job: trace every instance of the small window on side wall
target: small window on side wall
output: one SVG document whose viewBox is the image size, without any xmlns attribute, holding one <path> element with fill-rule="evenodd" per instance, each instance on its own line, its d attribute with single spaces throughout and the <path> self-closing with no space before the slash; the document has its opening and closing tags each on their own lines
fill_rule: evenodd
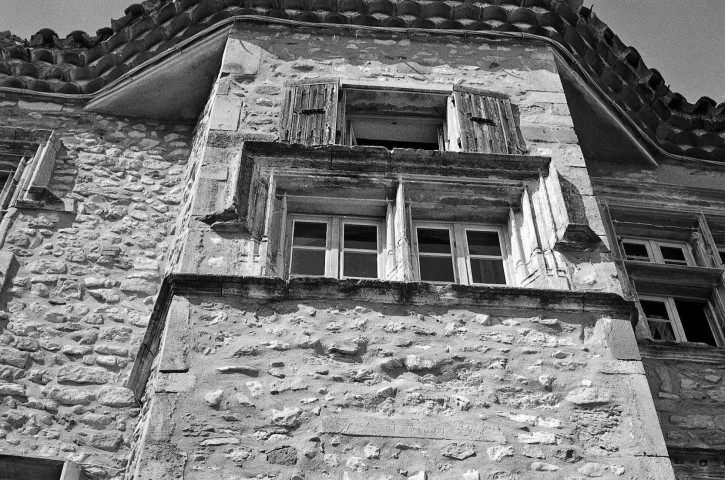
<svg viewBox="0 0 725 480">
<path fill-rule="evenodd" d="M 621 240 L 622 249 L 626 260 L 665 264 L 671 265 L 696 266 L 696 264 L 690 246 L 685 242 L 674 242 L 650 239 L 625 238 Z"/>
<path fill-rule="evenodd" d="M 640 296 L 639 302 L 646 319 L 652 338 L 657 341 L 693 342 L 702 343 L 712 346 L 718 346 L 713 330 L 715 322 L 712 309 L 707 301 L 699 299 L 693 299 L 669 297 Z"/>
<path fill-rule="evenodd" d="M 373 220 L 338 217 L 318 217 L 292 217 L 291 225 L 289 265 L 289 273 L 290 277 L 301 276 L 314 276 L 321 277 L 371 279 L 380 278 L 381 236 L 381 222 Z"/>
</svg>

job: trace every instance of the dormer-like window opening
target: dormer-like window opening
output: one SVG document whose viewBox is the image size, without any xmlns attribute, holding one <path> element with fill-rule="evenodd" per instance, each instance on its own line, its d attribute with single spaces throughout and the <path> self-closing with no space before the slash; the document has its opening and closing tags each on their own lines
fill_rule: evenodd
<svg viewBox="0 0 725 480">
<path fill-rule="evenodd" d="M 288 86 L 281 114 L 280 141 L 288 143 L 297 143 L 310 146 L 336 144 L 355 146 L 359 145 L 428 150 L 501 154 L 519 154 L 525 152 L 524 144 L 518 132 L 511 100 L 505 94 L 457 85 L 437 90 L 423 90 L 363 85 L 341 85 L 338 80 L 321 79 L 299 82 Z"/>
</svg>

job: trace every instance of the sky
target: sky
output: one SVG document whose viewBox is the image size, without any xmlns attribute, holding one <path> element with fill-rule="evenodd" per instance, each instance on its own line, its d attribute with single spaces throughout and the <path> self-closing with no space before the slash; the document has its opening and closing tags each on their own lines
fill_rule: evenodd
<svg viewBox="0 0 725 480">
<path fill-rule="evenodd" d="M 658 69 L 672 90 L 681 93 L 693 104 L 700 96 L 709 96 L 718 103 L 725 102 L 725 0 L 585 0 L 585 6 L 593 6 L 593 10 L 620 38 L 624 43 L 637 49 L 648 67 Z M 4 13 L 0 20 L 0 31 L 9 30 L 25 39 L 42 28 L 52 28 L 62 37 L 74 30 L 84 30 L 93 35 L 99 28 L 110 26 L 110 19 L 123 16 L 123 10 L 135 0 L 0 0 Z"/>
</svg>

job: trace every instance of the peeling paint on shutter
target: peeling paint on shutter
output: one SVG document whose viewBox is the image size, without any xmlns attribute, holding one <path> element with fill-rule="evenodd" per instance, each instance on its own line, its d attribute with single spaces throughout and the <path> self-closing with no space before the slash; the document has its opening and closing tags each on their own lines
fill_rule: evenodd
<svg viewBox="0 0 725 480">
<path fill-rule="evenodd" d="M 458 86 L 454 86 L 453 99 L 456 109 L 459 128 L 460 151 L 486 153 L 520 154 L 525 151 L 519 139 L 510 100 L 507 96 L 498 93 L 472 89 Z"/>
<path fill-rule="evenodd" d="M 335 143 L 337 126 L 339 86 L 337 82 L 328 81 L 322 82 L 312 83 L 302 83 L 288 86 L 281 114 L 280 142 L 297 143 L 307 145 L 323 145 Z"/>
</svg>

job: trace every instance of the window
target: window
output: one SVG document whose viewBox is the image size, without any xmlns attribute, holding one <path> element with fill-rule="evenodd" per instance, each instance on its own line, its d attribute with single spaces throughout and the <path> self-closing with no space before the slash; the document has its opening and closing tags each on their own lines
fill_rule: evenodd
<svg viewBox="0 0 725 480">
<path fill-rule="evenodd" d="M 615 248 L 623 261 L 620 266 L 625 272 L 626 289 L 638 300 L 645 327 L 653 341 L 692 342 L 714 346 L 725 346 L 725 339 L 722 328 L 725 311 L 725 289 L 723 285 L 716 238 L 725 238 L 720 232 L 725 232 L 719 220 L 712 222 L 699 212 L 683 212 L 647 208 L 640 205 L 608 205 L 604 208 L 613 232 L 620 240 Z"/>
<path fill-rule="evenodd" d="M 304 217 L 292 217 L 290 247 L 289 276 L 317 276 L 322 277 L 371 279 L 380 278 L 381 236 L 381 225 L 379 221 L 341 217 Z"/>
<path fill-rule="evenodd" d="M 459 224 L 445 225 L 424 223 L 415 225 L 415 248 L 417 253 L 418 277 L 421 281 L 440 283 L 487 284 L 507 284 L 507 280 L 505 247 L 501 230 L 494 227 L 466 226 Z"/>
<path fill-rule="evenodd" d="M 625 238 L 621 240 L 623 252 L 626 260 L 630 260 L 657 263 L 672 265 L 683 265 L 696 266 L 689 244 L 683 242 L 671 242 L 659 240 Z"/>
<path fill-rule="evenodd" d="M 330 144 L 383 146 L 389 148 L 410 148 L 434 150 L 508 154 L 520 154 L 526 150 L 518 132 L 510 100 L 503 94 L 455 85 L 452 90 L 414 90 L 407 88 L 388 88 L 358 85 L 340 85 L 339 81 L 322 79 L 306 81 L 288 86 L 280 118 L 280 142 L 322 145 Z"/>
<path fill-rule="evenodd" d="M 707 302 L 699 299 L 693 299 L 670 297 L 640 296 L 640 305 L 647 321 L 652 339 L 662 341 L 693 342 L 704 343 L 713 346 L 718 346 L 713 333 L 714 318 L 713 314 Z"/>
</svg>

